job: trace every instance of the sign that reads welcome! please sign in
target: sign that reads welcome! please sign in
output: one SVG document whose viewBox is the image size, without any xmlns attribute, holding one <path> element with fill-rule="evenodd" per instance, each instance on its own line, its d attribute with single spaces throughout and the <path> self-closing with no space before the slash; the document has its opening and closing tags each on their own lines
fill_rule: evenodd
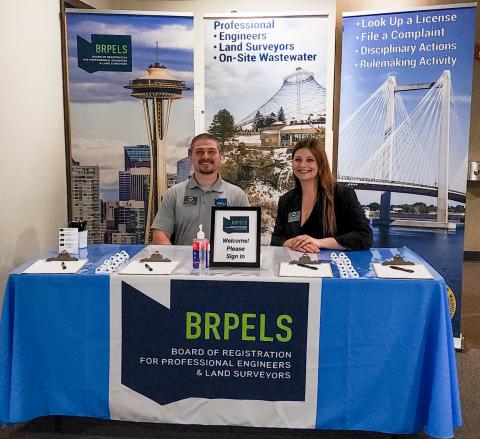
<svg viewBox="0 0 480 439">
<path fill-rule="evenodd" d="M 229 266 L 260 267 L 260 207 L 212 207 L 211 242 L 211 255 L 210 266 Z"/>
</svg>

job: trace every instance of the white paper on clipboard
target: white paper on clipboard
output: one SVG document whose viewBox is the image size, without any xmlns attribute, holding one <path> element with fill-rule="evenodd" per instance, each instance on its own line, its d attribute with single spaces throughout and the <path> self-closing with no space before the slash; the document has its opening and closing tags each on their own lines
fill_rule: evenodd
<svg viewBox="0 0 480 439">
<path fill-rule="evenodd" d="M 322 278 L 333 277 L 331 266 L 329 263 L 314 264 L 308 265 L 317 269 L 308 268 L 297 264 L 291 264 L 283 261 L 280 265 L 279 277 L 307 277 Z"/>
<path fill-rule="evenodd" d="M 180 261 L 160 262 L 141 262 L 138 260 L 132 260 L 131 262 L 117 272 L 120 274 L 125 275 L 165 275 L 172 274 L 178 265 Z"/>
<path fill-rule="evenodd" d="M 38 260 L 27 268 L 21 273 L 28 274 L 74 274 L 78 272 L 88 261 L 87 259 L 81 259 L 77 261 L 47 261 L 46 259 Z"/>
<path fill-rule="evenodd" d="M 402 269 L 393 268 L 389 265 L 383 265 L 380 263 L 373 263 L 373 267 L 377 277 L 379 278 L 396 279 L 433 279 L 433 276 L 431 274 L 423 264 L 407 265 L 393 265 L 393 267 L 398 267 Z M 402 271 L 403 269 L 413 270 L 413 272 Z"/>
</svg>

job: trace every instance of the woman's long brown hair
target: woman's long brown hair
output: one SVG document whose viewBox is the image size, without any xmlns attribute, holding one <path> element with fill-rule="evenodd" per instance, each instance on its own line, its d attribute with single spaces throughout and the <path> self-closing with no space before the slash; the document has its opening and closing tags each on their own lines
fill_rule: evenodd
<svg viewBox="0 0 480 439">
<path fill-rule="evenodd" d="M 323 199 L 323 230 L 325 236 L 334 236 L 336 232 L 336 221 L 334 205 L 334 197 L 335 179 L 330 169 L 324 146 L 321 143 L 318 138 L 308 137 L 296 143 L 292 151 L 292 161 L 294 158 L 295 154 L 299 149 L 306 148 L 311 152 L 315 159 L 318 166 L 318 181 L 319 185 L 317 196 L 317 202 Z M 295 184 L 297 188 L 301 188 L 299 179 L 294 176 Z"/>
</svg>

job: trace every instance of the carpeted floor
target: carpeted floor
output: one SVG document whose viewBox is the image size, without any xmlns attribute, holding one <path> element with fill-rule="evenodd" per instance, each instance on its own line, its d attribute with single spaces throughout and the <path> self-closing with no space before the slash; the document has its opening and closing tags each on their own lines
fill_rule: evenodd
<svg viewBox="0 0 480 439">
<path fill-rule="evenodd" d="M 0 437 L 11 438 L 45 439 L 56 438 L 71 438 L 77 436 L 87 439 L 100 438 L 118 438 L 127 439 L 150 438 L 175 439 L 288 439 L 369 439 L 414 438 L 426 438 L 426 435 L 412 435 L 394 436 L 387 434 L 369 432 L 341 431 L 323 431 L 272 429 L 237 427 L 185 426 L 161 424 L 144 424 L 125 422 L 101 421 L 83 418 L 63 418 L 59 421 L 52 418 L 41 418 L 23 425 L 6 429 Z M 55 432 L 56 427 L 60 428 L 61 432 Z"/>
<path fill-rule="evenodd" d="M 85 439 L 114 438 L 132 439 L 151 438 L 174 439 L 295 439 L 372 439 L 411 438 L 422 439 L 427 438 L 426 434 L 393 436 L 388 434 L 348 431 L 319 431 L 226 427 L 194 426 L 106 421 L 87 418 L 63 417 L 44 417 L 23 424 L 0 428 L 0 438 L 23 439 L 54 439 L 80 437 Z M 465 262 L 464 267 L 464 276 L 462 312 L 462 332 L 465 337 L 465 351 L 456 353 L 462 405 L 463 427 L 457 430 L 455 437 L 459 439 L 480 439 L 480 262 Z"/>
<path fill-rule="evenodd" d="M 459 439 L 476 439 L 480 438 L 480 262 L 464 262 L 464 270 L 462 294 L 462 319 L 461 330 L 465 338 L 465 351 L 457 353 L 457 364 L 460 386 L 460 391 L 462 407 L 463 427 L 458 430 L 455 437 Z"/>
</svg>

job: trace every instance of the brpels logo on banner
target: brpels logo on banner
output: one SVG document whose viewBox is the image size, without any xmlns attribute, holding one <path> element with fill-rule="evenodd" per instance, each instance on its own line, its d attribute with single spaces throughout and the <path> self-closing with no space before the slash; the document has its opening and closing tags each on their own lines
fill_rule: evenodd
<svg viewBox="0 0 480 439">
<path fill-rule="evenodd" d="M 127 283 L 122 281 L 122 335 L 121 380 L 122 384 L 162 405 L 189 398 L 278 401 L 305 401 L 306 362 L 309 285 L 304 283 L 214 281 L 172 280 L 170 284 L 170 308 L 166 307 Z"/>
<path fill-rule="evenodd" d="M 130 35 L 103 35 L 91 34 L 91 43 L 77 35 L 77 53 L 78 67 L 90 73 L 101 71 L 132 72 L 132 47 Z"/>
<path fill-rule="evenodd" d="M 249 233 L 249 216 L 232 216 L 229 218 L 223 217 L 223 231 L 228 234 L 235 233 Z"/>
</svg>

